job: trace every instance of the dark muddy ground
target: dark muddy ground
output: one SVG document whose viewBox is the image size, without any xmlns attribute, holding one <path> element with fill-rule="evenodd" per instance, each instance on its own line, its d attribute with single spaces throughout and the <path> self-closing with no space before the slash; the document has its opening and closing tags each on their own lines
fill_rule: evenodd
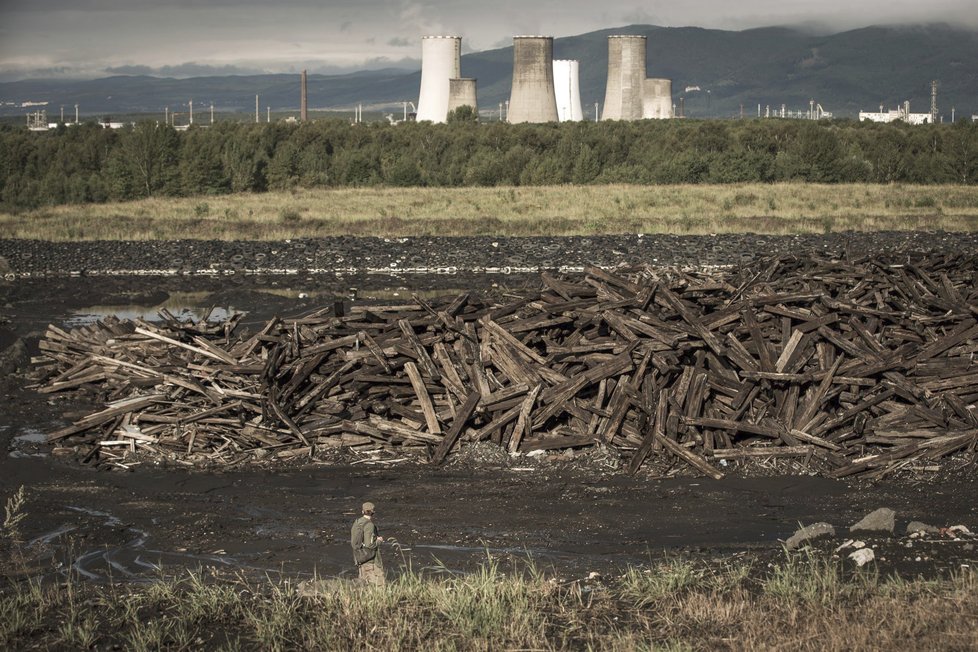
<svg viewBox="0 0 978 652">
<path fill-rule="evenodd" d="M 489 448 L 473 447 L 452 458 L 444 468 L 432 468 L 417 460 L 390 463 L 390 456 L 357 454 L 291 465 L 226 472 L 164 469 L 147 464 L 128 472 L 96 472 L 67 457 L 54 455 L 40 442 L 44 433 L 62 425 L 71 411 L 85 408 L 83 400 L 42 396 L 27 388 L 17 341 L 32 355 L 47 323 L 77 325 L 106 314 L 153 317 L 160 307 L 202 315 L 212 308 L 247 312 L 243 326 L 262 323 L 271 315 L 298 315 L 338 299 L 383 302 L 419 292 L 430 296 L 472 290 L 501 294 L 537 285 L 533 274 L 457 270 L 448 274 L 384 274 L 355 271 L 304 272 L 282 276 L 247 274 L 217 265 L 215 274 L 120 276 L 103 274 L 120 261 L 98 256 L 112 247 L 100 243 L 74 255 L 90 273 L 71 278 L 55 253 L 36 243 L 0 242 L 0 251 L 13 278 L 0 285 L 0 351 L 4 351 L 4 405 L 0 418 L 0 497 L 7 498 L 23 484 L 28 493 L 23 531 L 30 547 L 30 565 L 42 572 L 63 572 L 69 566 L 88 579 L 140 579 L 199 565 L 304 578 L 312 573 L 347 576 L 352 572 L 346 536 L 362 500 L 377 502 L 380 528 L 401 545 L 384 550 L 390 569 L 408 561 L 416 568 L 472 569 L 488 553 L 514 559 L 528 558 L 564 577 L 610 572 L 670 553 L 719 558 L 742 553 L 767 557 L 780 556 L 780 544 L 801 524 L 826 521 L 838 527 L 839 541 L 822 544 L 827 551 L 847 536 L 846 527 L 879 506 L 896 509 L 898 534 L 913 519 L 944 527 L 961 523 L 978 531 L 978 483 L 965 460 L 951 460 L 929 477 L 903 477 L 872 485 L 804 476 L 804 468 L 731 469 L 725 480 L 622 475 L 614 451 L 592 451 L 570 459 L 511 459 Z M 880 569 L 929 574 L 978 563 L 972 543 L 937 535 L 931 543 L 903 538 L 873 539 Z M 849 248 L 927 248 L 950 252 L 975 246 L 972 235 L 928 234 L 878 234 L 876 241 L 866 236 L 805 240 L 806 247 Z M 672 263 L 705 264 L 764 254 L 760 245 L 745 252 L 743 236 L 682 242 Z M 471 269 L 487 266 L 477 252 L 492 247 L 488 239 L 467 251 L 436 252 L 446 260 L 469 260 Z M 602 242 L 620 253 L 618 263 L 649 262 L 627 254 L 627 243 Z M 125 255 L 127 268 L 151 269 L 152 258 Z M 770 250 L 783 251 L 799 246 L 793 238 L 767 242 Z M 193 260 L 194 252 L 182 251 L 180 260 Z M 33 266 L 26 277 L 20 260 Z M 513 268 L 533 267 L 525 259 Z M 346 255 L 356 257 L 355 242 Z"/>
</svg>

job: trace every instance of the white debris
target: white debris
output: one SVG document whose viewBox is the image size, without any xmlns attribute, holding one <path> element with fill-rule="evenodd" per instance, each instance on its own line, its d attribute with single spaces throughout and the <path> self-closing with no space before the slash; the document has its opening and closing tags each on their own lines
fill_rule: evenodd
<svg viewBox="0 0 978 652">
<path fill-rule="evenodd" d="M 861 567 L 875 559 L 875 554 L 871 548 L 862 548 L 855 551 L 848 556 L 848 558 L 854 561 L 858 567 Z"/>
</svg>

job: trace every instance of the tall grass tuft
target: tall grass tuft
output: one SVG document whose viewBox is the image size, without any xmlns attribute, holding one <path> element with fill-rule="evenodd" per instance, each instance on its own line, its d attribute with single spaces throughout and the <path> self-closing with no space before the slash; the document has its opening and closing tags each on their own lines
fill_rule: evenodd
<svg viewBox="0 0 978 652">
<path fill-rule="evenodd" d="M 143 584 L 88 584 L 71 577 L 55 583 L 34 579 L 0 586 L 0 649 L 86 649 L 425 650 L 642 650 L 771 649 L 830 650 L 952 647 L 959 650 L 978 647 L 978 575 L 967 568 L 942 579 L 882 579 L 874 574 L 844 574 L 834 562 L 807 555 L 796 555 L 768 566 L 739 562 L 669 560 L 646 569 L 633 568 L 607 583 L 557 582 L 531 565 L 505 573 L 491 556 L 476 573 L 421 575 L 408 568 L 384 588 L 336 578 L 315 580 L 315 592 L 301 591 L 291 581 L 193 573 Z"/>
</svg>

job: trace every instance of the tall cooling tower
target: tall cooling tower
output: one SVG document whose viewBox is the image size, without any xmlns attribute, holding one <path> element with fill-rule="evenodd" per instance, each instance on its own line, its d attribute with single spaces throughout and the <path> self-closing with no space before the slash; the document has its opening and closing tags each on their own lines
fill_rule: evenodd
<svg viewBox="0 0 978 652">
<path fill-rule="evenodd" d="M 511 95 L 507 119 L 511 123 L 533 123 L 556 122 L 558 118 L 554 89 L 553 62 L 553 37 L 531 36 L 515 36 L 514 41 L 514 65 Z"/>
<path fill-rule="evenodd" d="M 649 78 L 644 81 L 643 112 L 643 118 L 650 119 L 671 119 L 673 115 L 672 92 L 672 83 L 671 79 Z"/>
<path fill-rule="evenodd" d="M 470 106 L 476 115 L 478 114 L 477 93 L 477 80 L 474 78 L 454 78 L 450 80 L 450 88 L 448 108 L 448 113 L 462 106 Z"/>
<path fill-rule="evenodd" d="M 417 121 L 446 122 L 449 109 L 450 89 L 450 80 L 460 76 L 461 36 L 424 36 L 422 40 L 422 71 L 419 101 L 417 107 Z"/>
<path fill-rule="evenodd" d="M 643 36 L 617 35 L 608 37 L 609 51 L 608 78 L 602 120 L 632 120 L 641 119 L 643 115 L 643 88 L 646 75 L 646 56 L 647 38 Z"/>
<path fill-rule="evenodd" d="M 575 60 L 554 60 L 553 64 L 554 74 L 554 86 L 558 117 L 561 122 L 568 121 L 583 121 L 583 113 L 580 96 L 579 79 L 579 62 Z"/>
</svg>

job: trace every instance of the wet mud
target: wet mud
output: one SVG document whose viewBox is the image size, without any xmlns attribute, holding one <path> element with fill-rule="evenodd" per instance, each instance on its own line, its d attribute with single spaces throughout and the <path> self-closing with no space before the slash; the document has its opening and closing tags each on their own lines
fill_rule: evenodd
<svg viewBox="0 0 978 652">
<path fill-rule="evenodd" d="M 517 562 L 530 559 L 542 570 L 565 576 L 608 574 L 670 554 L 710 558 L 741 554 L 779 556 L 782 542 L 801 525 L 826 520 L 842 532 L 878 506 L 896 509 L 898 533 L 913 519 L 940 526 L 963 524 L 978 531 L 978 489 L 973 468 L 958 460 L 928 477 L 891 479 L 874 485 L 805 476 L 802 469 L 772 468 L 766 473 L 732 468 L 722 481 L 690 477 L 656 477 L 654 470 L 631 478 L 620 471 L 612 451 L 546 458 L 510 458 L 475 447 L 436 469 L 417 459 L 391 463 L 390 456 L 361 454 L 225 472 L 137 466 L 130 472 L 95 472 L 72 457 L 53 454 L 42 437 L 88 407 L 84 397 L 41 396 L 28 386 L 26 357 L 37 353 L 37 343 L 48 323 L 70 328 L 110 314 L 151 319 L 162 306 L 179 316 L 244 312 L 243 328 L 260 324 L 273 315 L 298 315 L 333 302 L 387 302 L 419 293 L 427 297 L 473 290 L 501 296 L 537 286 L 535 272 L 496 274 L 472 269 L 443 274 L 337 273 L 166 275 L 57 274 L 50 269 L 8 279 L 0 285 L 0 351 L 4 353 L 3 408 L 0 412 L 0 497 L 5 499 L 23 485 L 28 493 L 22 530 L 32 570 L 54 577 L 72 571 L 89 580 L 143 581 L 187 568 L 213 568 L 263 576 L 354 576 L 348 531 L 363 500 L 376 502 L 381 533 L 396 540 L 382 550 L 391 574 L 403 563 L 430 573 L 464 572 L 478 566 L 488 555 Z M 912 574 L 946 572 L 978 561 L 978 554 L 966 545 L 938 542 L 922 553 L 923 542 L 911 551 L 896 537 L 879 544 L 892 550 L 878 561 L 880 568 Z M 972 236 L 930 235 L 929 246 L 950 252 L 972 246 Z M 9 260 L 20 245 L 1 240 L 0 253 Z M 924 246 L 923 238 L 893 238 L 911 247 Z M 711 251 L 697 250 L 696 265 L 711 259 Z M 34 243 L 30 262 L 47 256 Z M 732 252 L 743 243 L 734 240 L 722 246 Z M 643 264 L 641 260 L 622 257 L 622 263 Z M 850 246 L 833 240 L 820 246 Z"/>
</svg>

